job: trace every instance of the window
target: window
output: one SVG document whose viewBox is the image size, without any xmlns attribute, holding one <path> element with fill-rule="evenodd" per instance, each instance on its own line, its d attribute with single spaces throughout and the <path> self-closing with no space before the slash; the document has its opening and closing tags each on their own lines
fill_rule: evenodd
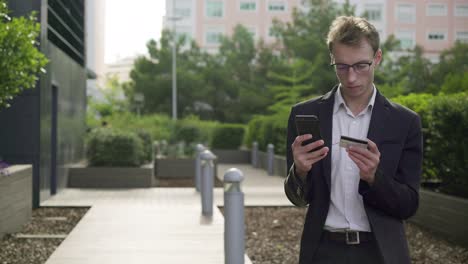
<svg viewBox="0 0 468 264">
<path fill-rule="evenodd" d="M 175 3 L 175 8 L 174 12 L 175 16 L 179 17 L 183 17 L 188 18 L 191 16 L 191 10 L 192 4 L 191 0 L 177 0 Z"/>
<path fill-rule="evenodd" d="M 191 16 L 191 9 L 189 8 L 176 8 L 175 11 L 175 16 L 178 17 L 186 17 L 186 18 Z"/>
<path fill-rule="evenodd" d="M 446 16 L 447 14 L 447 8 L 446 4 L 445 4 L 439 3 L 441 4 L 429 4 L 427 5 L 426 14 L 428 16 Z"/>
<path fill-rule="evenodd" d="M 205 34 L 205 43 L 208 45 L 219 45 L 221 40 L 221 36 L 223 35 L 223 31 L 219 29 L 215 29 L 211 28 L 213 29 L 208 29 L 206 33 Z"/>
<path fill-rule="evenodd" d="M 256 9 L 256 1 L 242 0 L 240 1 L 240 5 L 239 7 L 241 11 L 255 11 Z"/>
<path fill-rule="evenodd" d="M 256 36 L 256 28 L 254 27 L 247 27 L 247 31 L 249 32 L 255 42 Z"/>
<path fill-rule="evenodd" d="M 415 13 L 416 9 L 414 4 L 398 4 L 396 11 L 396 18 L 399 22 L 406 23 L 415 23 L 416 18 Z"/>
<path fill-rule="evenodd" d="M 456 31 L 456 35 L 455 37 L 456 41 L 460 41 L 462 43 L 468 43 L 468 31 L 458 31 L 457 33 Z"/>
<path fill-rule="evenodd" d="M 268 9 L 269 11 L 278 12 L 286 11 L 286 3 L 283 1 L 270 1 L 268 4 Z"/>
<path fill-rule="evenodd" d="M 455 16 L 462 16 L 467 17 L 468 15 L 468 5 L 456 5 L 455 8 Z"/>
<path fill-rule="evenodd" d="M 442 32 L 429 32 L 427 35 L 427 39 L 431 41 L 438 41 L 445 40 L 446 38 L 446 33 Z"/>
<path fill-rule="evenodd" d="M 382 5 L 378 4 L 365 4 L 364 9 L 367 16 L 370 21 L 382 21 Z"/>
<path fill-rule="evenodd" d="M 191 38 L 192 38 L 191 29 L 190 27 L 184 26 L 177 26 L 176 31 L 176 36 L 178 39 L 183 37 L 184 35 L 185 37 L 187 42 L 190 42 Z"/>
<path fill-rule="evenodd" d="M 396 33 L 396 37 L 400 42 L 400 49 L 406 50 L 404 49 L 410 49 L 414 48 L 415 42 L 415 35 L 414 31 L 405 31 L 401 30 L 403 31 L 399 31 Z"/>
<path fill-rule="evenodd" d="M 206 0 L 206 16 L 212 18 L 219 18 L 223 17 L 223 1 L 221 0 Z"/>
</svg>

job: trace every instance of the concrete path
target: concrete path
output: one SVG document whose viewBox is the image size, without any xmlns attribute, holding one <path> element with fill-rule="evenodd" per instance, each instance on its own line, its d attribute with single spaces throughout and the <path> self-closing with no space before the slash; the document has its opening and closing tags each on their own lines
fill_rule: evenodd
<svg viewBox="0 0 468 264">
<path fill-rule="evenodd" d="M 66 189 L 40 205 L 45 206 L 91 206 L 89 211 L 47 261 L 46 264 L 95 264 L 110 263 L 114 264 L 177 263 L 208 263 L 219 264 L 224 263 L 224 219 L 218 209 L 214 208 L 212 218 L 201 217 L 201 197 L 193 188 L 145 188 L 141 189 L 114 189 L 110 190 L 84 189 Z M 228 165 L 220 164 L 218 168 L 218 174 L 221 179 L 227 169 L 235 167 L 243 171 L 245 178 L 243 185 L 246 206 L 291 206 L 283 191 L 283 178 L 278 176 L 267 176 L 265 171 L 253 168 L 249 165 L 241 164 Z M 215 188 L 214 199 L 215 206 L 223 206 L 223 188 Z M 246 255 L 246 264 L 251 263 Z"/>
</svg>

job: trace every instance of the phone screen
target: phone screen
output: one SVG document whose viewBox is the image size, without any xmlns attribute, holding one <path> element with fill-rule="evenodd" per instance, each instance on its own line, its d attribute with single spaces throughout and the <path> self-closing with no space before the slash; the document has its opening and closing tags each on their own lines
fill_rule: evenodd
<svg viewBox="0 0 468 264">
<path fill-rule="evenodd" d="M 312 134 L 312 139 L 311 139 L 304 141 L 302 145 L 306 145 L 316 141 L 320 139 L 322 139 L 320 132 L 319 120 L 317 116 L 313 115 L 296 115 L 295 118 L 296 130 L 298 135 L 311 134 Z M 317 149 L 315 149 L 311 151 L 315 151 Z M 319 147 L 320 148 L 323 146 Z"/>
</svg>

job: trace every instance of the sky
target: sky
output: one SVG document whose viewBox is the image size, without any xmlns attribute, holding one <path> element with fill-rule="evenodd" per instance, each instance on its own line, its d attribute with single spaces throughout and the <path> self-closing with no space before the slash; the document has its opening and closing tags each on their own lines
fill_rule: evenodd
<svg viewBox="0 0 468 264">
<path fill-rule="evenodd" d="M 110 63 L 123 58 L 147 53 L 146 43 L 152 38 L 158 41 L 160 37 L 162 29 L 162 19 L 165 12 L 165 0 L 105 0 L 106 9 L 105 14 L 105 44 L 104 59 L 105 63 Z"/>
</svg>

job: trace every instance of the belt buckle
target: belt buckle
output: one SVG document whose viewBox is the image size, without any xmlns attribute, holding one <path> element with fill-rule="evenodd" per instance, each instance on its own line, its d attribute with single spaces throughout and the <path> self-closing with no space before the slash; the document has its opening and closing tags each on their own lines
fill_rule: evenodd
<svg viewBox="0 0 468 264">
<path fill-rule="evenodd" d="M 349 245 L 353 245 L 360 244 L 360 241 L 359 232 L 345 232 L 346 236 L 346 244 Z"/>
</svg>

